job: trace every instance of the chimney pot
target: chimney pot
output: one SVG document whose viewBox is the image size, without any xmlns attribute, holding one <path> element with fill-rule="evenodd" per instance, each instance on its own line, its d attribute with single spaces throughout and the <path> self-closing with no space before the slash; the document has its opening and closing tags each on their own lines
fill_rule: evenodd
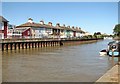
<svg viewBox="0 0 120 84">
<path fill-rule="evenodd" d="M 42 20 L 41 19 L 40 24 L 44 25 L 44 21 Z"/>
<path fill-rule="evenodd" d="M 51 26 L 52 26 L 52 22 L 48 22 L 48 25 Z"/>
<path fill-rule="evenodd" d="M 65 24 L 63 24 L 63 27 L 65 27 Z"/>
<path fill-rule="evenodd" d="M 60 23 L 57 23 L 56 26 L 59 27 L 60 27 Z"/>
<path fill-rule="evenodd" d="M 74 29 L 74 26 L 71 27 Z"/>
<path fill-rule="evenodd" d="M 29 23 L 33 23 L 33 19 L 31 18 L 29 18 L 28 21 Z"/>
<path fill-rule="evenodd" d="M 70 28 L 69 24 L 67 27 Z"/>
</svg>

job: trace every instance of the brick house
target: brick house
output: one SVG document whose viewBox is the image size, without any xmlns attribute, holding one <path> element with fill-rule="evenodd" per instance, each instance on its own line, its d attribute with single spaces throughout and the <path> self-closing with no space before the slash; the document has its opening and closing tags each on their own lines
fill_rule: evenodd
<svg viewBox="0 0 120 84">
<path fill-rule="evenodd" d="M 7 38 L 8 25 L 8 23 L 9 21 L 4 18 L 5 17 L 0 16 L 0 38 L 2 39 Z"/>
</svg>

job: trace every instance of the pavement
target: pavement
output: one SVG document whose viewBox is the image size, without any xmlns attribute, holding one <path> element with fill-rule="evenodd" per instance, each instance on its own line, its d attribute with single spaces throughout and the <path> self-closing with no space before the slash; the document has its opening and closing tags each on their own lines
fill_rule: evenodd
<svg viewBox="0 0 120 84">
<path fill-rule="evenodd" d="M 112 84 L 113 83 L 120 84 L 120 62 L 114 66 L 109 70 L 101 77 L 95 82 L 99 83 L 102 82 L 100 83 L 105 83 L 106 82 L 107 83 L 108 82 Z"/>
</svg>

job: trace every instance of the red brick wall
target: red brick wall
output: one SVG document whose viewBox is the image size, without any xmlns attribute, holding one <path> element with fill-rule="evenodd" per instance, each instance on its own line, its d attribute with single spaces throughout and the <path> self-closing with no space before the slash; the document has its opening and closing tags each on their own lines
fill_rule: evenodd
<svg viewBox="0 0 120 84">
<path fill-rule="evenodd" d="M 4 22 L 4 38 L 7 38 L 7 22 Z"/>
<path fill-rule="evenodd" d="M 76 37 L 76 32 L 74 30 L 73 34 L 75 35 L 72 36 Z"/>
<path fill-rule="evenodd" d="M 22 31 L 22 36 L 31 36 L 31 29 L 30 28 L 28 29 L 23 32 Z"/>
</svg>

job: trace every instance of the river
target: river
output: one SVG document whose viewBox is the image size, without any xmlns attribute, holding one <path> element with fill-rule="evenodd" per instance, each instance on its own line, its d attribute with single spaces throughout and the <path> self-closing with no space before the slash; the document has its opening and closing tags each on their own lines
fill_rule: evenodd
<svg viewBox="0 0 120 84">
<path fill-rule="evenodd" d="M 108 60 L 108 56 L 100 56 L 99 53 L 100 50 L 103 49 L 107 48 L 107 44 L 112 40 L 102 40 L 97 42 L 86 44 L 76 45 L 57 47 L 39 48 L 30 49 L 16 50 L 10 51 L 6 51 L 2 52 L 2 81 L 5 82 L 94 82 L 112 67 L 112 64 L 110 60 Z"/>
</svg>

